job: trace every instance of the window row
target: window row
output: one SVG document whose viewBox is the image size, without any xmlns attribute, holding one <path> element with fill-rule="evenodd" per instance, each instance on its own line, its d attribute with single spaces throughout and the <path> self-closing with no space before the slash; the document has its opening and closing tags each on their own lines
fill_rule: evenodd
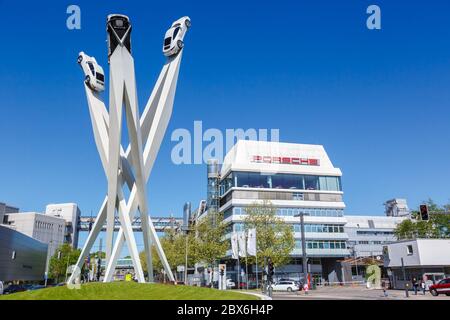
<svg viewBox="0 0 450 320">
<path fill-rule="evenodd" d="M 344 213 L 342 209 L 329 209 L 307 208 L 276 208 L 276 216 L 295 216 L 302 212 L 306 215 L 313 216 L 336 217 L 343 217 Z M 237 215 L 246 215 L 245 208 L 241 207 L 234 207 L 227 209 L 224 213 L 224 220 L 234 214 Z"/>
<path fill-rule="evenodd" d="M 307 249 L 346 249 L 346 243 L 345 241 L 337 240 L 308 240 L 307 242 L 306 240 L 306 245 Z M 295 242 L 295 247 L 299 249 L 301 249 L 301 240 L 297 239 Z"/>
<path fill-rule="evenodd" d="M 374 236 L 379 235 L 383 235 L 390 236 L 394 234 L 394 232 L 392 231 L 357 231 L 357 235 L 372 235 Z"/>
<path fill-rule="evenodd" d="M 282 174 L 266 175 L 258 173 L 246 172 L 232 172 L 220 182 L 220 190 L 221 196 L 231 188 L 234 187 L 260 188 L 302 190 L 315 190 L 338 191 L 342 191 L 341 182 L 340 177 L 332 176 L 318 176 L 308 175 L 286 174 Z"/>
<path fill-rule="evenodd" d="M 310 232 L 317 233 L 344 233 L 344 226 L 342 225 L 330 224 L 305 224 L 305 233 L 312 233 Z M 301 225 L 299 224 L 294 224 L 293 227 L 294 232 L 301 232 Z"/>
</svg>

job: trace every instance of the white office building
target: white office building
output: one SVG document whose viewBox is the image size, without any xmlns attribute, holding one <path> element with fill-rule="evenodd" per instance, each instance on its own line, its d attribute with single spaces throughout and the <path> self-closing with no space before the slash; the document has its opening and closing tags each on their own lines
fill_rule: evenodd
<svg viewBox="0 0 450 320">
<path fill-rule="evenodd" d="M 406 219 L 405 217 L 383 216 L 356 216 L 346 215 L 346 223 L 344 227 L 345 232 L 348 236 L 348 245 L 350 250 L 351 256 L 355 258 L 374 257 L 381 257 L 383 254 L 383 246 L 384 246 L 397 240 L 395 236 L 394 231 L 398 224 L 399 224 Z"/>
<path fill-rule="evenodd" d="M 23 212 L 6 215 L 6 224 L 11 228 L 43 243 L 48 244 L 48 255 L 47 259 L 49 259 L 64 242 L 65 224 L 65 220 L 61 218 L 34 212 Z"/>
<path fill-rule="evenodd" d="M 65 228 L 64 243 L 70 243 L 74 248 L 78 248 L 78 235 L 81 212 L 76 203 L 64 203 L 62 204 L 50 204 L 46 206 L 45 214 L 47 215 L 61 218 L 65 220 Z"/>
<path fill-rule="evenodd" d="M 302 270 L 301 260 L 302 252 L 300 226 L 300 218 L 295 216 L 300 212 L 306 213 L 305 222 L 306 252 L 309 260 L 310 272 L 317 282 L 339 282 L 341 277 L 340 265 L 338 261 L 350 255 L 346 242 L 348 238 L 344 228 L 346 221 L 344 214 L 345 207 L 341 182 L 341 170 L 333 166 L 322 145 L 314 145 L 241 140 L 227 153 L 220 171 L 220 211 L 224 214 L 225 222 L 229 223 L 232 231 L 242 231 L 246 207 L 269 200 L 276 209 L 277 215 L 292 226 L 296 242 L 295 248 L 292 252 L 292 263 L 276 270 L 276 277 L 299 277 Z"/>
</svg>

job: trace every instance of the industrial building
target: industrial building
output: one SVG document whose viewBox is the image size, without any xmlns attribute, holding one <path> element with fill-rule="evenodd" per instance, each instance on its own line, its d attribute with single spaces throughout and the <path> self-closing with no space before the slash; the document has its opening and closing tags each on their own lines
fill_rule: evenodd
<svg viewBox="0 0 450 320">
<path fill-rule="evenodd" d="M 375 257 L 383 255 L 383 246 L 397 240 L 395 236 L 394 231 L 398 224 L 399 224 L 406 219 L 405 217 L 383 216 L 372 216 L 346 215 L 346 222 L 344 229 L 348 236 L 348 245 L 352 257 L 356 258 L 365 257 Z"/>
<path fill-rule="evenodd" d="M 44 279 L 44 274 L 46 265 L 47 251 L 48 249 L 46 244 L 32 238 L 5 225 L 0 225 L 0 281 L 7 282 L 20 280 L 21 281 L 40 281 Z"/>
<path fill-rule="evenodd" d="M 0 203 L 0 224 L 2 224 L 4 220 L 4 218 L 6 214 L 15 213 L 19 212 L 19 208 L 14 207 L 1 202 Z"/>
<path fill-rule="evenodd" d="M 2 270 L 0 261 L 0 274 L 5 272 L 10 277 L 15 274 L 18 278 L 13 279 L 9 278 L 7 279 L 0 276 L 0 280 L 42 280 L 49 260 L 63 243 L 68 243 L 77 248 L 80 212 L 76 204 L 56 204 L 48 205 L 46 209 L 46 213 L 32 212 L 19 212 L 19 208 L 3 205 L 3 217 L 1 226 L 2 246 L 2 250 L 0 256 L 3 262 L 8 261 L 4 268 L 19 268 L 18 273 Z M 9 261 L 10 252 L 16 252 L 16 256 L 21 259 L 14 263 Z M 41 262 L 43 247 L 45 250 L 43 266 L 41 269 Z M 19 263 L 27 267 L 20 268 Z"/>
<path fill-rule="evenodd" d="M 407 282 L 411 286 L 411 282 L 414 277 L 419 281 L 424 277 L 428 284 L 439 281 L 443 278 L 450 277 L 450 239 L 417 239 L 415 240 L 409 240 L 394 242 L 385 246 L 384 251 L 384 265 L 387 269 L 392 287 L 396 289 L 404 289 Z"/>
</svg>

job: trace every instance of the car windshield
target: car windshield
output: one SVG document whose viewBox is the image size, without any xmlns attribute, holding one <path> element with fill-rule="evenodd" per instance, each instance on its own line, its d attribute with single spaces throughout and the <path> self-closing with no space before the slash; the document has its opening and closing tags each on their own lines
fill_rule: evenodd
<svg viewBox="0 0 450 320">
<path fill-rule="evenodd" d="M 170 45 L 171 41 L 171 37 L 166 37 L 168 38 L 165 38 L 164 42 L 164 46 L 166 46 Z"/>
<path fill-rule="evenodd" d="M 174 30 L 173 37 L 175 39 L 177 35 L 180 30 L 180 27 L 178 27 Z"/>
<path fill-rule="evenodd" d="M 98 72 L 96 75 L 97 80 L 102 81 L 100 82 L 104 82 L 104 75 Z"/>
<path fill-rule="evenodd" d="M 94 66 L 92 62 L 88 62 L 88 65 L 91 71 L 92 75 L 96 76 L 95 75 L 95 70 Z"/>
</svg>

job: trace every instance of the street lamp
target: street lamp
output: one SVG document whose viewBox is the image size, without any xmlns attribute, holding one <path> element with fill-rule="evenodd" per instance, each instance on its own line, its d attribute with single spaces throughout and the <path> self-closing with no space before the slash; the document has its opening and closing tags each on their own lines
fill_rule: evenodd
<svg viewBox="0 0 450 320">
<path fill-rule="evenodd" d="M 296 217 L 300 217 L 301 234 L 302 250 L 302 264 L 304 281 L 308 282 L 307 273 L 308 275 L 307 268 L 307 264 L 306 245 L 305 236 L 304 217 L 305 215 L 309 216 L 309 213 L 299 212 L 300 213 L 293 216 Z"/>
</svg>

